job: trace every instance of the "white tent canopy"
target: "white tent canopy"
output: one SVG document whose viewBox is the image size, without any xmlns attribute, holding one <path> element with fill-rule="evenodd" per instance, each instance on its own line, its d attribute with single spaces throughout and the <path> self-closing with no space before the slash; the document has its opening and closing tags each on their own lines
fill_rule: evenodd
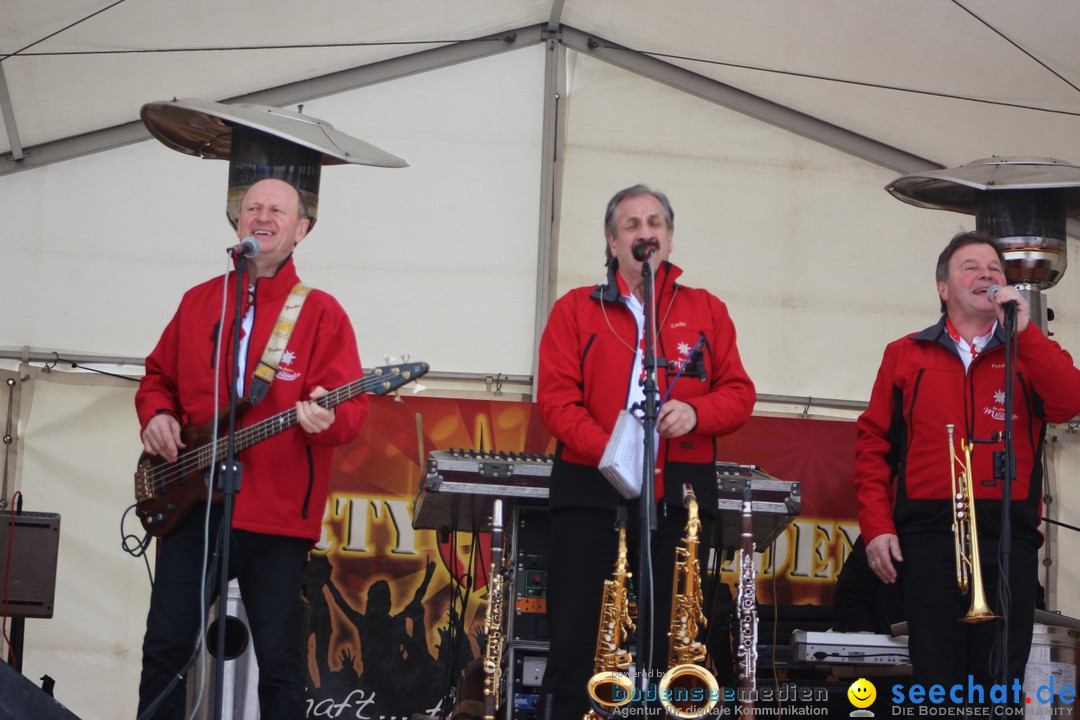
<svg viewBox="0 0 1080 720">
<path fill-rule="evenodd" d="M 37 147 L 136 121 L 134 109 L 153 97 L 188 96 L 221 100 L 277 91 L 279 104 L 294 103 L 345 89 L 540 41 L 539 32 L 554 43 L 588 44 L 588 52 L 618 58 L 617 47 L 725 86 L 733 99 L 742 92 L 946 167 L 967 162 L 992 148 L 999 154 L 1028 155 L 1075 148 L 1075 122 L 1080 109 L 1080 59 L 1071 46 L 1080 8 L 1069 0 L 1018 3 L 1007 0 L 924 0 L 865 3 L 858 0 L 822 0 L 800 3 L 777 0 L 690 0 L 662 8 L 645 0 L 518 0 L 514 2 L 410 0 L 388 3 L 377 0 L 317 0 L 299 6 L 282 0 L 174 3 L 167 0 L 47 0 L 40 2 L 3 1 L 0 41 L 7 92 L 2 95 L 10 150 L 12 133 L 34 161 Z"/>
<path fill-rule="evenodd" d="M 290 106 L 407 160 L 410 168 L 329 167 L 323 171 L 318 225 L 296 253 L 301 278 L 336 295 L 354 320 L 365 366 L 407 353 L 447 378 L 480 379 L 444 391 L 484 390 L 483 377 L 502 375 L 511 393 L 530 393 L 538 338 L 551 301 L 565 290 L 603 278 L 603 207 L 615 190 L 642 181 L 668 192 L 677 213 L 673 261 L 685 268 L 685 284 L 709 288 L 727 302 L 738 328 L 741 353 L 761 395 L 775 399 L 758 411 L 800 412 L 817 397 L 865 403 L 886 342 L 937 320 L 933 260 L 952 233 L 974 227 L 974 217 L 914 208 L 891 198 L 882 188 L 904 172 L 959 165 L 992 155 L 1054 157 L 1080 165 L 1080 56 L 1072 46 L 1080 5 L 1070 0 L 883 0 L 686 0 L 672 4 L 637 0 L 312 0 L 302 3 L 273 0 L 0 0 L 0 208 L 6 221 L 0 236 L 0 364 L 38 355 L 139 359 L 151 349 L 185 288 L 222 272 L 234 235 L 225 218 L 227 163 L 184 156 L 153 140 L 137 118 L 143 103 L 181 97 Z M 24 492 L 71 516 L 87 483 L 102 483 L 126 499 L 129 468 L 115 456 L 138 456 L 133 412 L 108 382 L 100 400 L 62 385 L 22 394 L 18 468 Z M 140 624 L 135 620 L 109 640 L 119 673 L 91 674 L 75 710 L 83 718 L 112 718 L 134 698 Z M 31 666 L 70 667 L 69 684 L 105 639 L 68 640 L 87 620 L 59 615 L 34 627 Z M 1047 295 L 1056 340 L 1080 354 L 1080 297 L 1075 240 L 1068 241 L 1072 268 Z M 1080 616 L 1075 572 L 1057 562 L 1047 576 L 1053 608 Z M 1051 478 L 1065 482 L 1080 463 L 1080 442 L 1062 428 L 1053 453 Z M 80 543 L 115 548 L 115 514 L 78 525 Z M 1050 510 L 1077 525 L 1080 501 L 1063 491 Z M 99 586 L 141 587 L 142 567 L 127 560 L 128 574 Z M 1050 547 L 1057 557 L 1074 551 L 1064 534 Z M 49 384 L 49 373 L 32 372 L 24 385 Z M 55 461 L 77 453 L 85 473 Z M 93 584 L 77 576 L 72 594 Z"/>
</svg>

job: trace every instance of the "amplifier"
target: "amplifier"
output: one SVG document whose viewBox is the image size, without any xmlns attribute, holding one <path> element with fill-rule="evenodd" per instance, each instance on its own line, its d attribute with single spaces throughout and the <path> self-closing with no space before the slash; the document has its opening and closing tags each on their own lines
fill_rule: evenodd
<svg viewBox="0 0 1080 720">
<path fill-rule="evenodd" d="M 0 523 L 0 587 L 7 590 L 7 614 L 12 617 L 53 618 L 60 522 L 60 514 L 41 512 L 23 512 L 12 515 L 5 513 Z M 9 563 L 10 573 L 4 570 Z M 7 564 L 3 558 L 10 558 Z"/>
<path fill-rule="evenodd" d="M 882 634 L 855 632 L 822 632 L 795 630 L 791 637 L 792 659 L 797 662 L 831 666 L 844 665 L 865 665 L 910 666 L 907 636 L 894 637 Z"/>
<path fill-rule="evenodd" d="M 511 556 L 513 563 L 512 599 L 513 607 L 509 615 L 507 635 L 512 642 L 548 642 L 550 635 L 547 614 L 547 553 L 549 544 L 550 520 L 546 508 L 540 507 L 516 506 L 513 512 L 513 522 Z"/>
<path fill-rule="evenodd" d="M 547 664 L 548 648 L 547 643 L 511 643 L 508 648 L 507 667 L 504 673 L 505 692 L 501 715 L 503 720 L 535 720 L 539 719 L 540 687 Z"/>
</svg>

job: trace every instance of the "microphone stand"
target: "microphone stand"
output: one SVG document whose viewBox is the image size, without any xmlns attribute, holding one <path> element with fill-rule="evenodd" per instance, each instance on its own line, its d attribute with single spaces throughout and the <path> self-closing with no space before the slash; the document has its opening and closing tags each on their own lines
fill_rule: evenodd
<svg viewBox="0 0 1080 720">
<path fill-rule="evenodd" d="M 235 266 L 236 284 L 234 309 L 232 365 L 229 375 L 229 402 L 228 431 L 225 457 L 218 469 L 217 484 L 223 498 L 221 545 L 219 556 L 218 599 L 218 624 L 216 642 L 216 655 L 217 661 L 215 678 L 214 719 L 222 719 L 225 661 L 226 623 L 231 537 L 231 525 L 236 493 L 240 491 L 242 476 L 242 465 L 235 460 L 236 454 L 235 438 L 238 398 L 238 379 L 242 370 L 240 366 L 240 346 L 243 315 L 241 311 L 244 295 L 247 290 L 246 276 L 247 256 L 242 252 L 237 252 Z"/>
<path fill-rule="evenodd" d="M 1003 622 L 1001 634 L 1002 663 L 1001 678 L 1004 685 L 1009 684 L 1009 658 L 1008 654 L 1009 612 L 1011 607 L 1010 572 L 1011 542 L 1011 492 L 1015 477 L 1015 463 L 1013 439 L 1013 407 L 1017 344 L 1016 318 L 1017 302 L 1007 302 L 1004 307 L 1005 351 L 1005 400 L 1003 463 L 1002 518 L 999 542 L 999 554 L 1001 561 L 1001 576 L 998 582 L 999 604 Z"/>
<path fill-rule="evenodd" d="M 655 494 L 656 447 L 654 438 L 658 411 L 658 389 L 656 376 L 659 359 L 655 355 L 655 322 L 654 276 L 650 261 L 652 254 L 651 250 L 645 256 L 642 267 L 645 318 L 643 366 L 644 372 L 644 457 L 640 501 L 639 563 L 637 642 L 639 651 L 638 676 L 642 702 L 645 706 L 651 676 L 653 628 L 654 622 L 652 602 L 654 589 L 651 559 L 651 540 L 657 525 Z"/>
</svg>

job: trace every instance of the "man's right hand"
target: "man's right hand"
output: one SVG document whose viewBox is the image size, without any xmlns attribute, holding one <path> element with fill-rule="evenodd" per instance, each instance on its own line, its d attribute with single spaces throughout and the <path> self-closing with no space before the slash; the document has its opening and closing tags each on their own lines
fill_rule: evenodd
<svg viewBox="0 0 1080 720">
<path fill-rule="evenodd" d="M 873 572 L 884 582 L 888 584 L 895 582 L 897 578 L 897 571 L 894 563 L 903 561 L 897 534 L 883 534 L 875 537 L 866 544 L 866 552 L 869 565 Z"/>
<path fill-rule="evenodd" d="M 141 438 L 147 453 L 160 456 L 171 463 L 177 461 L 179 450 L 187 448 L 181 439 L 181 428 L 177 419 L 169 413 L 161 413 L 151 418 L 143 432 Z"/>
</svg>

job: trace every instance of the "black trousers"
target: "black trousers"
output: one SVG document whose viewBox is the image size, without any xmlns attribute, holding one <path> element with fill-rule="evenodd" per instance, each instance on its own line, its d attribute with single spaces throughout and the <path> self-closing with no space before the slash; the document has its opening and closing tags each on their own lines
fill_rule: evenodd
<svg viewBox="0 0 1080 720">
<path fill-rule="evenodd" d="M 960 622 L 971 606 L 971 594 L 963 595 L 957 587 L 955 549 L 952 533 L 946 532 L 901 536 L 901 551 L 904 557 L 899 574 L 909 632 L 909 650 L 913 666 L 912 682 L 928 687 L 937 683 L 947 688 L 960 683 L 965 689 L 964 704 L 990 705 L 990 687 L 1002 682 L 1000 637 L 1003 624 L 1000 620 L 972 623 Z M 1031 645 L 1038 580 L 1037 550 L 1014 546 L 1011 553 L 1008 585 L 1011 596 L 1009 623 L 1007 668 L 1012 702 L 1011 686 L 1015 678 L 1022 682 Z M 986 600 L 994 614 L 1001 615 L 998 591 L 1000 576 L 997 554 L 997 538 L 983 536 L 979 546 Z M 966 691 L 969 675 L 986 690 L 982 700 L 975 696 L 969 704 Z"/>
<path fill-rule="evenodd" d="M 295 720 L 306 716 L 306 706 L 301 645 L 301 578 L 310 540 L 233 530 L 230 552 L 230 576 L 237 578 L 251 630 L 253 647 L 259 668 L 260 713 L 263 720 Z M 204 539 L 204 516 L 201 510 L 193 514 L 176 532 L 161 541 L 143 646 L 143 664 L 139 692 L 139 719 L 161 697 L 154 714 L 146 715 L 144 720 L 181 720 L 185 717 L 186 690 L 184 681 L 173 682 L 183 671 L 192 655 L 200 621 L 199 589 Z M 217 538 L 221 517 L 220 507 L 213 507 L 210 528 L 210 539 Z M 211 571 L 207 583 L 208 592 L 216 592 L 217 572 Z M 216 635 L 206 640 L 212 649 L 216 643 Z"/>
<path fill-rule="evenodd" d="M 543 706 L 540 716 L 559 720 L 580 719 L 590 707 L 587 692 L 587 683 L 594 671 L 594 662 L 604 582 L 612 577 L 617 554 L 616 511 L 590 508 L 567 508 L 552 511 L 550 544 L 548 550 L 548 586 L 547 609 L 551 636 L 549 656 L 541 691 L 542 702 L 549 697 L 551 701 L 550 715 L 545 716 Z M 684 536 L 687 513 L 684 507 L 660 505 L 657 530 L 652 540 L 653 593 L 650 605 L 653 609 L 653 653 L 651 665 L 647 658 L 634 657 L 636 671 L 648 670 L 651 684 L 656 685 L 666 668 L 675 553 Z M 628 514 L 629 558 L 635 579 L 641 578 L 637 566 L 639 557 L 637 504 L 633 503 Z M 711 516 L 701 512 L 699 555 L 703 574 L 711 537 Z M 633 678 L 636 687 L 640 687 L 639 679 Z M 640 584 L 635 582 L 634 587 L 640 593 Z"/>
</svg>

